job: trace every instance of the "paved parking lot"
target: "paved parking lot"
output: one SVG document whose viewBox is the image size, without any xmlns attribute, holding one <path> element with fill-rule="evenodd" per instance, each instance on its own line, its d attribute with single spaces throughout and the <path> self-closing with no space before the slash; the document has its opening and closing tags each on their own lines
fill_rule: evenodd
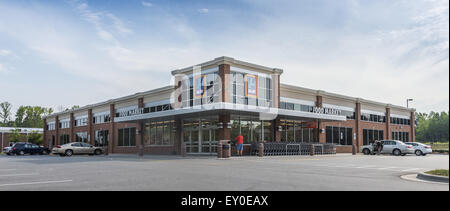
<svg viewBox="0 0 450 211">
<path fill-rule="evenodd" d="M 88 156 L 61 157 L 57 156 L 6 156 L 0 155 L 0 191 L 11 190 L 145 190 L 226 191 L 275 191 L 282 190 L 293 191 L 316 190 L 432 190 L 449 191 L 448 184 L 434 184 L 402 180 L 400 176 L 438 168 L 449 168 L 449 155 L 429 155 L 425 157 L 418 157 L 410 155 L 404 157 L 384 156 L 370 156 L 342 154 L 332 156 L 314 156 L 266 157 L 262 158 L 252 157 L 233 158 L 228 160 L 220 160 L 213 157 L 193 157 L 183 158 L 176 156 L 146 156 L 141 159 L 134 155 Z"/>
</svg>

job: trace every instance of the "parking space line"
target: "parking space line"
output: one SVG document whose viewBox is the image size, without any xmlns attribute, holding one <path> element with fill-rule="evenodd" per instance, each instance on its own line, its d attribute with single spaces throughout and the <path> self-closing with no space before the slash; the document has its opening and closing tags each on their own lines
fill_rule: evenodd
<svg viewBox="0 0 450 211">
<path fill-rule="evenodd" d="M 397 168 L 401 168 L 399 167 L 385 167 L 383 168 L 378 168 L 378 170 L 391 170 Z"/>
<path fill-rule="evenodd" d="M 1 177 L 16 176 L 30 176 L 39 175 L 39 173 L 29 173 L 27 174 L 15 174 L 1 175 L 0 176 Z"/>
<path fill-rule="evenodd" d="M 11 186 L 29 185 L 44 184 L 61 183 L 73 182 L 72 181 L 74 180 L 61 180 L 59 181 L 44 181 L 36 182 L 20 183 L 3 184 L 0 184 L 0 187 Z"/>
<path fill-rule="evenodd" d="M 410 169 L 401 170 L 404 172 L 409 171 L 416 171 L 421 169 L 419 168 L 412 168 Z"/>
<path fill-rule="evenodd" d="M 360 166 L 354 168 L 360 169 L 371 168 L 377 167 L 374 165 L 368 165 L 364 166 Z"/>
</svg>

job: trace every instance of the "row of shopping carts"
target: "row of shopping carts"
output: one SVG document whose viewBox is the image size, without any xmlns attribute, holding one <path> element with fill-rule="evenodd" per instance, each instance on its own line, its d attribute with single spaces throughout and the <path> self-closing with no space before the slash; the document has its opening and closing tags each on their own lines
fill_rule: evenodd
<svg viewBox="0 0 450 211">
<path fill-rule="evenodd" d="M 278 156 L 301 155 L 311 155 L 312 146 L 314 146 L 314 154 L 319 155 L 336 154 L 336 145 L 327 143 L 309 143 L 287 142 L 265 142 L 264 145 L 264 156 Z M 252 145 L 251 154 L 254 155 L 258 155 L 259 149 L 258 144 Z"/>
</svg>

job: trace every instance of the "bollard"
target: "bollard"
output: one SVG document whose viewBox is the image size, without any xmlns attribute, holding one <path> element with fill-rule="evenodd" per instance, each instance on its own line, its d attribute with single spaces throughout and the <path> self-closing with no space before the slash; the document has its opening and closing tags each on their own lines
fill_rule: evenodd
<svg viewBox="0 0 450 211">
<path fill-rule="evenodd" d="M 217 148 L 217 157 L 219 158 L 223 158 L 223 146 L 222 142 L 219 142 Z"/>
<path fill-rule="evenodd" d="M 144 147 L 142 143 L 140 146 L 139 144 L 139 157 L 143 157 L 144 153 Z"/>
<path fill-rule="evenodd" d="M 182 143 L 181 148 L 181 153 L 182 157 L 186 157 L 186 143 Z"/>
<path fill-rule="evenodd" d="M 356 155 L 356 147 L 354 143 L 352 146 L 352 155 Z"/>
<path fill-rule="evenodd" d="M 259 151 L 258 150 L 258 155 L 259 157 L 263 157 L 264 155 L 264 143 L 259 143 L 258 149 Z"/>
<path fill-rule="evenodd" d="M 314 156 L 315 150 L 314 146 L 315 145 L 311 144 L 310 153 L 311 156 Z"/>
</svg>

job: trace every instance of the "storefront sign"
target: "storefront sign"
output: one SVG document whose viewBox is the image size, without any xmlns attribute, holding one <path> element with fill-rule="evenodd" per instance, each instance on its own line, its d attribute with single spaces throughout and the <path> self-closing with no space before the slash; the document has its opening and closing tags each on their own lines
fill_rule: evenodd
<svg viewBox="0 0 450 211">
<path fill-rule="evenodd" d="M 130 116 L 139 115 L 144 113 L 144 108 L 137 108 L 135 109 L 122 111 L 118 112 L 119 114 L 118 118 L 119 117 L 125 117 Z"/>
<path fill-rule="evenodd" d="M 248 74 L 245 77 L 246 95 L 246 97 L 253 97 L 257 98 L 258 96 L 258 78 L 256 75 L 252 75 Z"/>
<path fill-rule="evenodd" d="M 204 96 L 205 92 L 205 86 L 206 76 L 201 75 L 203 76 L 198 76 L 194 77 L 194 97 L 196 98 L 200 98 Z"/>
<path fill-rule="evenodd" d="M 332 115 L 341 115 L 342 111 L 338 109 L 329 108 L 313 107 L 311 109 L 312 114 L 313 113 L 323 114 Z"/>
</svg>

